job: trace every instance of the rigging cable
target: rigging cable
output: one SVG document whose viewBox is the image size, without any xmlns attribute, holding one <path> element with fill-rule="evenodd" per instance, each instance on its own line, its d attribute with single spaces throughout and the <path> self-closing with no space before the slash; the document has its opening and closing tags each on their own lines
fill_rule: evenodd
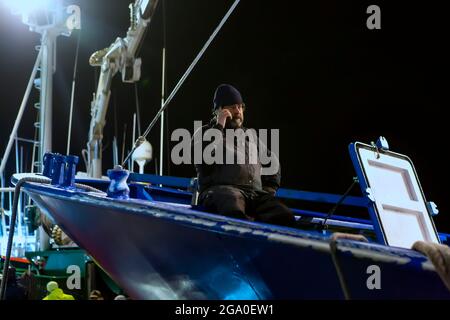
<svg viewBox="0 0 450 320">
<path fill-rule="evenodd" d="M 69 155 L 70 153 L 71 134 L 72 124 L 73 113 L 74 101 L 75 88 L 77 72 L 78 59 L 79 55 L 79 50 L 81 34 L 81 30 L 78 31 L 77 43 L 75 59 L 73 75 L 72 87 L 71 98 L 70 110 L 69 119 L 68 135 L 67 144 L 67 150 L 66 154 Z"/>
<path fill-rule="evenodd" d="M 357 185 L 359 182 L 357 177 L 354 177 L 352 183 L 338 201 L 335 205 L 327 214 L 323 221 L 318 227 L 319 231 L 321 231 L 328 228 L 327 221 L 332 217 L 336 210 L 343 202 L 348 196 L 355 185 Z"/>
<path fill-rule="evenodd" d="M 223 18 L 208 40 L 205 44 L 189 67 L 179 81 L 163 105 L 147 128 L 143 135 L 137 139 L 132 149 L 122 163 L 122 168 L 138 146 L 143 142 L 162 114 L 168 106 L 188 77 L 201 58 L 221 29 L 235 9 L 238 4 L 239 4 L 240 0 L 235 0 L 235 1 Z"/>
</svg>

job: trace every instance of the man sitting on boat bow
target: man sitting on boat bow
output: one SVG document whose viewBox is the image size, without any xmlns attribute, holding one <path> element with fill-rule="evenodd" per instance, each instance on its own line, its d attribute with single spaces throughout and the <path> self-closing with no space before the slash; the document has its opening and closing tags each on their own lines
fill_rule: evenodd
<svg viewBox="0 0 450 320">
<path fill-rule="evenodd" d="M 270 154 L 276 163 L 276 170 L 270 174 L 264 174 L 264 169 L 260 160 L 261 153 L 253 153 L 257 157 L 252 156 L 252 150 L 265 148 L 265 152 L 271 153 L 257 137 L 257 143 L 251 139 L 244 139 L 245 148 L 239 148 L 234 138 L 230 139 L 228 133 L 240 130 L 246 134 L 252 129 L 243 128 L 245 105 L 241 95 L 237 89 L 230 85 L 222 84 L 216 90 L 214 96 L 213 118 L 210 123 L 194 133 L 194 146 L 203 140 L 198 136 L 212 128 L 220 131 L 218 141 L 214 141 L 215 145 L 214 152 L 218 152 L 222 147 L 222 158 L 229 159 L 230 154 L 233 159 L 241 157 L 244 161 L 205 163 L 205 158 L 195 165 L 197 172 L 200 195 L 198 199 L 199 203 L 206 211 L 220 214 L 231 217 L 287 226 L 293 226 L 295 222 L 294 216 L 287 206 L 281 203 L 275 198 L 275 194 L 280 185 L 280 167 L 278 159 L 274 153 Z M 227 152 L 231 153 L 225 157 Z"/>
</svg>

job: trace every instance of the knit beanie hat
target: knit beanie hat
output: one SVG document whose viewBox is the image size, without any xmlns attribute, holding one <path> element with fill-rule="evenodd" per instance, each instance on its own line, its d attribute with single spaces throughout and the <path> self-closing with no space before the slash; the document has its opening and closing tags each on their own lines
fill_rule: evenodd
<svg viewBox="0 0 450 320">
<path fill-rule="evenodd" d="M 214 111 L 221 107 L 226 106 L 238 104 L 242 104 L 243 102 L 242 96 L 238 90 L 232 86 L 228 84 L 222 84 L 217 87 L 217 88 L 214 95 L 214 101 L 213 99 L 214 106 L 213 111 Z"/>
</svg>

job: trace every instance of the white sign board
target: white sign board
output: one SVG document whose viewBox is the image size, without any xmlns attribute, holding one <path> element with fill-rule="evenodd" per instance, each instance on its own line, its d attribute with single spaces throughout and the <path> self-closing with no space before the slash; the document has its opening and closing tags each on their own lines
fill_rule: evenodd
<svg viewBox="0 0 450 320">
<path fill-rule="evenodd" d="M 408 157 L 396 154 L 391 152 L 381 153 L 375 152 L 374 148 L 357 148 L 358 156 L 362 171 L 365 177 L 365 182 L 370 190 L 373 197 L 375 210 L 387 245 L 405 248 L 411 248 L 414 242 L 421 240 L 428 242 L 439 243 L 439 241 L 436 230 L 427 210 L 425 199 L 413 166 Z"/>
</svg>

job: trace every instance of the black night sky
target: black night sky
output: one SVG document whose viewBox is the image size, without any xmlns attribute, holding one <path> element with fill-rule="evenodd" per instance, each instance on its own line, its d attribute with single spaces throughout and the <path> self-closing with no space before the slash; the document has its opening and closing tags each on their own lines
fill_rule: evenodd
<svg viewBox="0 0 450 320">
<path fill-rule="evenodd" d="M 240 90 L 247 104 L 246 127 L 280 129 L 282 174 L 283 187 L 311 191 L 342 194 L 351 183 L 355 173 L 347 150 L 348 144 L 355 141 L 370 143 L 382 135 L 388 139 L 391 150 L 407 155 L 413 160 L 427 199 L 436 202 L 441 214 L 436 220 L 439 231 L 450 232 L 450 203 L 448 197 L 448 162 L 446 156 L 448 121 L 444 114 L 444 107 L 448 107 L 448 37 L 446 12 L 438 1 L 423 2 L 419 5 L 408 1 L 373 2 L 361 1 L 281 1 L 243 0 L 169 107 L 168 133 L 179 127 L 193 130 L 193 120 L 209 120 L 213 91 L 219 83 L 231 83 Z M 167 61 L 167 91 L 171 91 L 232 3 L 232 0 L 165 0 L 165 21 L 160 1 L 140 54 L 143 60 L 142 76 L 138 86 L 141 111 L 141 127 L 146 128 L 159 108 L 161 87 L 161 50 L 163 42 L 163 21 L 166 25 Z M 88 64 L 89 56 L 95 51 L 108 46 L 118 37 L 124 37 L 129 24 L 128 0 L 73 0 L 66 3 L 80 5 L 82 12 L 82 30 L 76 91 L 71 153 L 79 156 L 87 141 L 90 117 L 90 101 L 95 90 L 98 71 Z M 0 10 L 1 99 L 0 134 L 0 150 L 3 155 L 36 55 L 35 46 L 39 44 L 39 35 L 29 32 L 18 16 L 13 16 L 1 5 Z M 70 93 L 78 30 L 69 38 L 59 37 L 54 88 L 54 116 L 53 151 L 65 154 L 70 101 Z M 105 170 L 112 164 L 112 140 L 117 122 L 118 139 L 121 147 L 124 128 L 127 124 L 126 148 L 130 150 L 132 117 L 135 110 L 134 85 L 122 83 L 120 74 L 115 78 L 105 131 L 104 146 Z M 32 106 L 39 98 L 34 89 L 19 131 L 19 137 L 32 138 L 36 113 Z M 375 3 L 381 7 L 382 30 L 366 29 L 367 6 Z M 188 177 L 195 176 L 194 167 L 170 165 L 165 174 Z M 159 125 L 148 136 L 159 159 Z M 7 177 L 14 171 L 14 154 L 11 155 Z M 29 159 L 30 147 L 24 143 L 24 156 Z M 146 168 L 148 173 L 154 173 L 154 161 Z M 352 193 L 359 196 L 359 189 Z"/>
</svg>

